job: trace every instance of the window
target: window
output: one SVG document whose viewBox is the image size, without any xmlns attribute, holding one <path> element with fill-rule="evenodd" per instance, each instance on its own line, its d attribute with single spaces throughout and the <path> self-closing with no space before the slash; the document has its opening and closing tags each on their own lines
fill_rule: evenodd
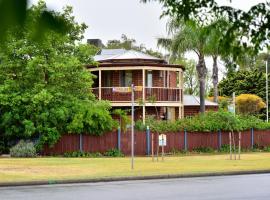
<svg viewBox="0 0 270 200">
<path fill-rule="evenodd" d="M 104 71 L 104 87 L 112 87 L 112 76 L 111 71 Z"/>
<path fill-rule="evenodd" d="M 147 71 L 146 82 L 146 87 L 153 87 L 153 76 L 152 71 Z"/>
<path fill-rule="evenodd" d="M 123 87 L 130 87 L 132 83 L 132 72 L 130 71 L 120 71 L 120 86 Z"/>
</svg>

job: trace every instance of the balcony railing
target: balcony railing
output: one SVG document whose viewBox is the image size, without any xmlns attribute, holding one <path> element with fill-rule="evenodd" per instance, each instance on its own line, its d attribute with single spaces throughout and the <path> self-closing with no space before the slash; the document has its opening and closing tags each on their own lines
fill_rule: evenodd
<svg viewBox="0 0 270 200">
<path fill-rule="evenodd" d="M 144 87 L 145 95 L 145 101 L 148 102 L 178 102 L 181 100 L 182 103 L 182 92 L 183 91 L 178 88 L 172 88 L 152 87 L 146 87 L 145 89 Z M 127 87 L 122 87 L 120 93 L 119 91 L 119 87 L 102 87 L 101 90 L 101 99 L 104 100 L 108 100 L 114 102 L 130 102 L 131 100 L 131 93 L 129 92 Z M 134 96 L 135 94 L 134 99 L 138 101 L 143 99 L 143 92 L 142 90 L 140 91 L 135 91 Z M 99 88 L 92 88 L 92 92 L 96 95 L 97 98 L 99 98 Z"/>
</svg>

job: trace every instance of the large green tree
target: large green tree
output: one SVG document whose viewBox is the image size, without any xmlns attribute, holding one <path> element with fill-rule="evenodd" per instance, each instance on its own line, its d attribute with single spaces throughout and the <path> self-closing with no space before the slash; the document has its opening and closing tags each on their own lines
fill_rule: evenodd
<svg viewBox="0 0 270 200">
<path fill-rule="evenodd" d="M 31 27 L 35 26 L 37 20 L 47 8 L 45 2 L 41 1 L 37 5 L 33 6 L 27 10 L 27 14 L 26 21 L 24 26 L 15 26 L 9 29 L 6 36 L 5 47 L 0 49 L 0 131 L 7 139 L 18 138 L 38 138 L 41 145 L 47 143 L 51 145 L 57 141 L 62 133 L 85 133 L 98 135 L 113 128 L 114 122 L 110 115 L 110 107 L 108 103 L 96 100 L 90 89 L 92 84 L 93 77 L 85 67 L 85 64 L 93 63 L 92 56 L 97 51 L 93 47 L 77 43 L 83 38 L 83 33 L 86 28 L 86 24 L 79 24 L 74 20 L 71 7 L 67 7 L 61 12 L 53 12 L 54 16 L 64 22 L 66 27 L 68 27 L 68 31 L 64 34 L 51 30 L 46 30 L 43 34 L 44 39 L 36 43 L 32 36 L 36 31 Z"/>
<path fill-rule="evenodd" d="M 231 96 L 234 91 L 236 95 L 245 94 L 255 94 L 260 97 L 264 99 L 265 99 L 266 95 L 265 84 L 266 79 L 265 77 L 265 73 L 263 73 L 255 69 L 256 70 L 242 71 L 238 71 L 234 73 L 230 74 L 226 77 L 225 77 L 221 80 L 219 84 L 219 88 L 221 96 Z"/>
<path fill-rule="evenodd" d="M 208 29 L 205 27 L 199 25 L 193 21 L 183 23 L 179 23 L 173 19 L 168 23 L 169 28 L 169 32 L 172 38 L 162 38 L 158 39 L 158 45 L 162 46 L 170 51 L 173 57 L 181 57 L 178 55 L 182 55 L 186 52 L 193 51 L 198 57 L 198 62 L 196 66 L 196 69 L 198 77 L 199 83 L 200 105 L 200 112 L 205 113 L 205 95 L 206 85 L 207 69 L 205 64 L 206 46 L 207 45 Z"/>
<path fill-rule="evenodd" d="M 229 21 L 233 24 L 226 29 L 226 33 L 221 43 L 224 48 L 230 50 L 235 58 L 236 58 L 243 49 L 247 49 L 247 44 L 251 45 L 252 49 L 257 52 L 264 47 L 269 45 L 269 41 L 270 33 L 269 29 L 270 17 L 270 4 L 267 0 L 265 3 L 259 3 L 253 6 L 247 11 L 241 10 L 241 8 L 238 9 L 231 6 L 220 6 L 217 0 L 141 0 L 142 2 L 157 1 L 162 4 L 163 11 L 162 16 L 168 16 L 176 19 L 180 21 L 187 21 L 191 19 L 203 24 L 210 24 L 215 17 L 226 17 L 228 21 Z"/>
</svg>

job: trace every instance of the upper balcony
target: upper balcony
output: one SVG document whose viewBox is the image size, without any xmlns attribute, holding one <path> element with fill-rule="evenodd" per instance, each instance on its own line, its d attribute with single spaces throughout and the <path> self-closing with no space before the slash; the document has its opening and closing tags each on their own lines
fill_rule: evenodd
<svg viewBox="0 0 270 200">
<path fill-rule="evenodd" d="M 144 101 L 149 103 L 170 102 L 182 102 L 183 100 L 182 89 L 176 88 L 151 87 L 145 87 L 143 90 L 143 86 L 138 86 L 138 88 L 142 88 L 140 91 L 135 91 L 134 94 L 134 98 L 136 102 Z M 98 86 L 97 88 L 92 88 L 92 91 L 98 99 L 107 100 L 113 102 L 131 102 L 131 95 L 130 88 L 128 87 L 101 87 L 101 97 L 99 98 L 99 90 Z"/>
<path fill-rule="evenodd" d="M 136 102 L 148 103 L 148 105 L 156 103 L 159 103 L 165 106 L 170 102 L 171 107 L 173 102 L 175 107 L 182 104 L 183 100 L 182 96 L 183 80 L 183 71 L 184 67 L 180 65 L 173 65 L 169 64 L 163 59 L 144 54 L 144 53 L 131 50 L 126 50 L 120 49 L 116 50 L 110 49 L 112 50 L 104 49 L 94 59 L 98 62 L 98 66 L 88 66 L 89 70 L 96 76 L 92 90 L 98 99 L 103 100 L 108 100 L 112 102 L 112 105 L 119 106 L 131 104 L 131 94 L 128 90 L 131 85 L 132 84 L 141 88 L 139 91 L 135 91 L 135 98 Z"/>
</svg>

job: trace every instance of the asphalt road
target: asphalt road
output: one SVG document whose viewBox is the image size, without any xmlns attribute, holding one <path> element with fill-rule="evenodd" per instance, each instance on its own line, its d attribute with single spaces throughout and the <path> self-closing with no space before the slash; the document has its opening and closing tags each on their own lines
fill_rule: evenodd
<svg viewBox="0 0 270 200">
<path fill-rule="evenodd" d="M 208 200 L 236 200 L 240 199 L 249 200 L 270 200 L 270 174 L 260 174 L 258 175 L 245 175 L 233 176 L 213 177 L 191 178 L 172 179 L 162 180 L 134 181 L 115 182 L 105 183 L 74 184 L 64 185 L 37 186 L 9 187 L 0 188 L 0 200 L 63 200 L 143 200 L 180 200 L 201 200 L 199 199 Z"/>
</svg>

